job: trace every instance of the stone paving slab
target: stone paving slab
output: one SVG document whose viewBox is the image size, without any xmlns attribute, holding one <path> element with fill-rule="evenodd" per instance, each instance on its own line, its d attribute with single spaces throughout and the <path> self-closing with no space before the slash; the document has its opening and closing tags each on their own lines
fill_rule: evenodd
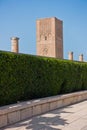
<svg viewBox="0 0 87 130">
<path fill-rule="evenodd" d="M 48 113 L 33 117 L 26 120 L 22 121 L 10 126 L 6 127 L 0 130 L 87 130 L 87 101 L 84 101 L 73 105 L 72 105 L 59 109 L 57 109 L 53 111 L 48 112 Z"/>
</svg>

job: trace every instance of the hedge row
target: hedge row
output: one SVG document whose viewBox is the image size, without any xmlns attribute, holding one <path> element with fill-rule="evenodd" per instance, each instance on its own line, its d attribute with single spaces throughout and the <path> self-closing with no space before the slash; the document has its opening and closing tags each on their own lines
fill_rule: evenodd
<svg viewBox="0 0 87 130">
<path fill-rule="evenodd" d="M 64 93 L 68 93 L 81 90 L 87 89 L 87 63 L 82 62 L 77 62 L 65 60 L 61 60 L 54 58 L 50 58 L 33 56 L 24 54 L 16 54 L 8 52 L 4 52 L 0 51 L 0 106 L 17 102 L 17 101 L 21 101 L 44 97 L 56 95 Z"/>
</svg>

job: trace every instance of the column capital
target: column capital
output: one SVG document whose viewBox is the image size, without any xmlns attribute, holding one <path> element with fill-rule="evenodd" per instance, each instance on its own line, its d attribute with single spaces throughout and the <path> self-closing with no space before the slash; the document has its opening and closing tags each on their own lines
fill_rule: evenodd
<svg viewBox="0 0 87 130">
<path fill-rule="evenodd" d="M 14 40 L 19 40 L 19 38 L 17 37 L 12 37 L 9 39 Z"/>
<path fill-rule="evenodd" d="M 81 56 L 83 56 L 83 54 L 78 55 Z"/>
<path fill-rule="evenodd" d="M 73 54 L 72 50 L 71 52 L 68 52 L 68 54 Z"/>
</svg>

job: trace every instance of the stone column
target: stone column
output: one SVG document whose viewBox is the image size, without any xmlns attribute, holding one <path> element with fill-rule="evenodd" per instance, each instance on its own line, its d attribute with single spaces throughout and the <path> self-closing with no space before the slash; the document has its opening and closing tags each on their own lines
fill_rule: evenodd
<svg viewBox="0 0 87 130">
<path fill-rule="evenodd" d="M 17 37 L 12 37 L 11 40 L 11 52 L 19 53 L 19 47 L 18 42 L 19 38 Z"/>
<path fill-rule="evenodd" d="M 83 54 L 80 54 L 79 57 L 79 61 L 83 61 Z"/>
<path fill-rule="evenodd" d="M 68 54 L 69 60 L 73 60 L 73 52 L 69 52 Z"/>
</svg>

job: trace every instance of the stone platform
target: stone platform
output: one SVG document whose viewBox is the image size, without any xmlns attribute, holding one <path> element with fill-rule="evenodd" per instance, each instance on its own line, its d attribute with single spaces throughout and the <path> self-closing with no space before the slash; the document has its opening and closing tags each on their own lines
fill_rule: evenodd
<svg viewBox="0 0 87 130">
<path fill-rule="evenodd" d="M 1 107 L 0 108 L 0 128 L 10 125 L 15 123 L 26 119 L 31 118 L 38 115 L 43 114 L 50 111 L 63 107 L 67 106 L 68 105 L 74 104 L 87 99 L 87 91 L 81 91 L 79 92 L 78 92 L 67 94 L 55 96 L 48 97 L 40 99 L 28 101 L 18 103 L 14 104 Z"/>
<path fill-rule="evenodd" d="M 6 127 L 0 130 L 87 130 L 87 100 L 73 105 L 72 105 L 62 108 L 54 110 L 44 114 L 33 117 L 23 121 L 10 126 Z"/>
</svg>

